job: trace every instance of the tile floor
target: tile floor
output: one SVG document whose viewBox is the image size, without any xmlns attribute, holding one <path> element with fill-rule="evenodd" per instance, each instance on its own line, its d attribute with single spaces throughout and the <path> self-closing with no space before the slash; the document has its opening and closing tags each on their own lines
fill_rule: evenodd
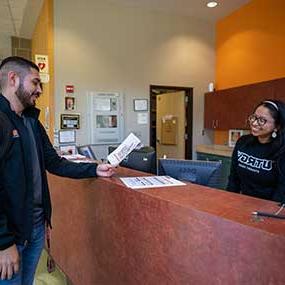
<svg viewBox="0 0 285 285">
<path fill-rule="evenodd" d="M 62 272 L 57 266 L 55 271 L 51 273 L 48 273 L 46 265 L 47 261 L 47 251 L 43 250 L 37 269 L 35 278 L 34 283 L 33 285 L 73 285 L 67 279 L 63 272 Z"/>
</svg>

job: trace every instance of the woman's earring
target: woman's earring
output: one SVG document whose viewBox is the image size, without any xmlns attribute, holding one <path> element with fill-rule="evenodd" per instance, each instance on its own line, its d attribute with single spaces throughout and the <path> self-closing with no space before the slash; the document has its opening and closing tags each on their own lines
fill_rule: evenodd
<svg viewBox="0 0 285 285">
<path fill-rule="evenodd" d="M 277 132 L 274 130 L 271 135 L 274 140 L 277 136 Z"/>
</svg>

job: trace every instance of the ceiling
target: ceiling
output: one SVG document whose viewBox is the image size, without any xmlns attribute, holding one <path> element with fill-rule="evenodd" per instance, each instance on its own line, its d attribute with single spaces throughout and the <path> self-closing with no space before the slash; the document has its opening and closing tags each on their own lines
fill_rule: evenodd
<svg viewBox="0 0 285 285">
<path fill-rule="evenodd" d="M 43 0 L 0 0 L 0 34 L 3 35 L 13 36 L 17 36 L 25 38 L 31 38 L 38 15 L 42 6 Z"/>
<path fill-rule="evenodd" d="M 138 7 L 143 9 L 154 10 L 171 14 L 187 16 L 198 18 L 208 21 L 214 22 L 228 15 L 232 12 L 251 0 L 215 0 L 220 4 L 215 8 L 210 9 L 205 5 L 210 1 L 204 0 L 107 0 L 110 2 L 122 4 L 130 6 Z"/>
<path fill-rule="evenodd" d="M 219 4 L 216 8 L 210 9 L 206 7 L 207 0 L 102 0 L 118 4 L 150 10 L 164 12 L 169 14 L 173 14 L 194 17 L 213 22 L 224 17 L 240 7 L 241 6 L 249 2 L 249 0 L 218 0 Z M 31 38 L 36 21 L 43 3 L 43 0 L 0 0 L 0 34 L 8 36 L 17 36 L 25 38 Z"/>
</svg>

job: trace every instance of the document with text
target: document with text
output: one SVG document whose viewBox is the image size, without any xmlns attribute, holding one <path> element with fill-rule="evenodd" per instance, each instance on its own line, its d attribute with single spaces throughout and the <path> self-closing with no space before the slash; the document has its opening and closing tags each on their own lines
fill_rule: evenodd
<svg viewBox="0 0 285 285">
<path fill-rule="evenodd" d="M 107 156 L 107 160 L 109 161 L 111 165 L 115 166 L 119 165 L 120 162 L 127 157 L 128 154 L 136 148 L 140 146 L 141 145 L 141 141 L 132 133 L 130 133 L 128 137 L 110 154 Z"/>
<path fill-rule="evenodd" d="M 120 178 L 123 183 L 128 187 L 134 189 L 152 188 L 159 187 L 179 186 L 186 185 L 185 183 L 175 179 L 169 176 L 143 176 L 141 177 L 126 177 Z"/>
</svg>

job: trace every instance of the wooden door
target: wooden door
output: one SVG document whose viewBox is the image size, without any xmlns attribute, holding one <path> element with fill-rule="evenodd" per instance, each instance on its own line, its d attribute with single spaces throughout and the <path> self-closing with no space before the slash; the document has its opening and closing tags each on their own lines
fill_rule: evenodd
<svg viewBox="0 0 285 285">
<path fill-rule="evenodd" d="M 156 118 L 157 140 L 156 144 L 157 158 L 160 158 L 164 156 L 168 158 L 185 158 L 185 127 L 186 123 L 185 114 L 185 91 L 179 91 L 181 92 L 166 93 L 156 96 L 156 103 L 157 109 Z"/>
</svg>

